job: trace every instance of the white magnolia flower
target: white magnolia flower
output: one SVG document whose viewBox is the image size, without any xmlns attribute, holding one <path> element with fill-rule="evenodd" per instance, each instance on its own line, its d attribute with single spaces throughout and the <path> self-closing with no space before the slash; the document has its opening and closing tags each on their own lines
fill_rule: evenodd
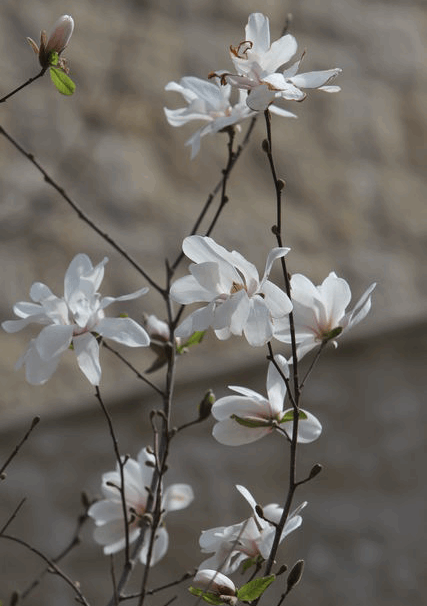
<svg viewBox="0 0 427 606">
<path fill-rule="evenodd" d="M 64 296 L 60 298 L 54 295 L 47 286 L 39 282 L 34 283 L 29 291 L 32 302 L 17 302 L 12 310 L 21 319 L 2 322 L 3 329 L 10 333 L 17 332 L 31 323 L 45 325 L 37 337 L 32 339 L 26 353 L 17 361 L 16 370 L 25 364 L 27 381 L 32 384 L 43 384 L 50 378 L 56 368 L 61 354 L 72 346 L 77 358 L 78 365 L 89 381 L 94 385 L 98 385 L 101 377 L 101 369 L 99 361 L 99 343 L 93 333 L 131 347 L 149 346 L 150 342 L 147 332 L 131 318 L 106 318 L 104 311 L 113 302 L 134 299 L 146 293 L 149 288 L 143 288 L 133 293 L 117 297 L 103 297 L 97 292 L 104 275 L 104 265 L 108 262 L 107 257 L 94 267 L 86 254 L 77 254 L 66 271 L 64 282 Z"/>
<path fill-rule="evenodd" d="M 225 575 L 215 570 L 208 569 L 198 570 L 193 580 L 192 586 L 219 597 L 220 599 L 224 598 L 223 602 L 230 604 L 235 604 L 237 600 L 236 595 L 236 588 L 233 582 Z"/>
<path fill-rule="evenodd" d="M 217 441 L 225 445 L 236 446 L 253 442 L 276 430 L 283 430 L 290 439 L 293 429 L 293 408 L 284 410 L 283 406 L 286 393 L 286 385 L 274 364 L 270 362 L 267 377 L 267 398 L 250 389 L 243 387 L 229 386 L 230 389 L 240 395 L 232 395 L 217 399 L 212 408 L 212 414 L 218 422 L 213 428 L 213 435 Z M 298 425 L 298 435 L 297 439 L 299 443 L 310 443 L 320 436 L 322 428 L 320 422 L 310 413 L 300 408 L 300 417 Z M 285 376 L 290 376 L 285 359 L 281 356 L 276 356 L 276 359 L 284 371 Z"/>
<path fill-rule="evenodd" d="M 228 339 L 232 334 L 239 335 L 244 334 L 250 345 L 261 346 L 271 339 L 273 332 L 272 318 L 281 318 L 288 314 L 292 308 L 290 301 L 286 294 L 268 279 L 273 262 L 287 254 L 289 248 L 275 248 L 269 253 L 263 277 L 260 281 L 257 268 L 236 251 L 229 252 L 210 238 L 196 235 L 185 238 L 183 245 L 183 251 L 194 263 L 189 266 L 191 274 L 177 280 L 171 287 L 171 297 L 180 304 L 203 302 L 207 305 L 191 313 L 178 328 L 175 334 L 179 337 L 188 337 L 196 331 L 202 331 L 211 326 L 219 339 Z"/>
<path fill-rule="evenodd" d="M 263 519 L 256 512 L 256 502 L 250 493 L 245 487 L 238 485 L 236 487 L 252 508 L 253 512 L 251 517 L 240 523 L 227 527 L 218 527 L 202 532 L 199 542 L 202 553 L 215 553 L 199 565 L 199 570 L 207 568 L 221 571 L 225 574 L 230 574 L 238 569 L 241 563 L 247 559 L 268 558 L 273 544 L 276 527 L 275 526 L 280 520 L 283 510 L 278 504 L 270 504 L 263 507 Z M 284 527 L 280 540 L 281 541 L 289 534 L 300 526 L 303 518 L 298 514 L 308 504 L 305 502 L 289 515 Z"/>
<path fill-rule="evenodd" d="M 235 87 L 250 91 L 246 101 L 250 108 L 257 111 L 264 110 L 272 103 L 279 98 L 290 100 L 301 101 L 307 96 L 300 88 L 324 90 L 326 92 L 339 92 L 339 87 L 328 85 L 342 70 L 338 68 L 320 71 L 297 74 L 302 58 L 281 73 L 276 71 L 291 59 L 297 51 L 297 43 L 294 37 L 288 33 L 270 45 L 269 19 L 260 13 L 252 13 L 249 17 L 245 30 L 245 40 L 236 47 L 230 47 L 231 57 L 238 74 L 234 75 L 226 72 L 218 72 L 211 75 L 220 77 L 222 82 L 230 84 Z"/>
<path fill-rule="evenodd" d="M 356 304 L 352 311 L 346 313 L 345 311 L 351 300 L 351 292 L 348 283 L 332 271 L 320 286 L 316 286 L 307 278 L 300 274 L 294 274 L 291 279 L 291 296 L 294 307 L 293 312 L 296 340 L 298 344 L 297 351 L 298 359 L 323 342 L 331 340 L 336 347 L 335 338 L 365 318 L 371 307 L 371 294 L 375 287 L 375 282 L 368 288 Z M 291 343 L 289 321 L 286 317 L 275 321 L 275 338 L 286 343 Z"/>
<path fill-rule="evenodd" d="M 208 123 L 198 129 L 185 144 L 191 146 L 191 158 L 194 159 L 200 149 L 201 138 L 208 134 L 216 133 L 232 125 L 237 125 L 242 121 L 254 114 L 246 104 L 247 92 L 241 91 L 238 102 L 232 106 L 230 102 L 231 85 L 222 86 L 217 79 L 211 82 L 194 77 L 183 77 L 179 83 L 169 81 L 164 90 L 178 92 L 183 96 L 188 105 L 182 108 L 172 110 L 164 108 L 167 119 L 170 125 L 177 127 L 181 126 L 193 120 L 201 120 Z"/>
<path fill-rule="evenodd" d="M 121 482 L 118 464 L 115 471 L 102 474 L 102 491 L 105 499 L 94 503 L 89 509 L 88 514 L 95 521 L 94 540 L 103 547 L 106 555 L 118 552 L 125 547 L 125 537 L 122 502 L 120 492 Z M 145 514 L 148 495 L 147 487 L 151 486 L 151 482 L 155 460 L 153 455 L 142 449 L 138 455 L 137 460 L 129 458 L 125 463 L 124 470 L 125 495 L 129 525 L 129 543 L 135 542 L 140 532 L 140 525 L 141 517 Z M 185 508 L 191 503 L 194 497 L 192 489 L 188 484 L 174 484 L 164 491 L 162 503 L 163 517 L 169 512 Z M 157 529 L 152 553 L 151 564 L 153 565 L 165 555 L 168 547 L 168 533 L 163 523 Z M 140 561 L 145 565 L 150 541 L 150 531 L 147 530 L 139 557 Z"/>
</svg>

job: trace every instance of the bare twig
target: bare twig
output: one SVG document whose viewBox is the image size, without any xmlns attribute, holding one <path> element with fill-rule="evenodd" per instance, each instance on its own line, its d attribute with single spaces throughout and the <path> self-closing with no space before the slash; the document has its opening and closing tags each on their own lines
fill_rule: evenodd
<svg viewBox="0 0 427 606">
<path fill-rule="evenodd" d="M 15 518 L 20 509 L 26 500 L 26 498 L 23 498 L 19 503 L 13 512 L 4 525 L 0 530 L 0 535 L 2 535 L 6 530 L 11 523 Z"/>
<path fill-rule="evenodd" d="M 83 221 L 94 231 L 107 242 L 127 260 L 147 281 L 151 286 L 159 292 L 162 292 L 162 289 L 147 273 L 114 239 L 105 232 L 91 219 L 83 211 L 71 198 L 66 192 L 47 172 L 35 158 L 33 154 L 28 152 L 9 134 L 5 130 L 1 125 L 0 127 L 0 133 L 23 155 L 34 165 L 43 176 L 45 181 L 54 188 L 75 212 L 79 218 Z"/>
<path fill-rule="evenodd" d="M 11 454 L 0 469 L 0 479 L 4 479 L 2 477 L 6 469 L 13 459 L 18 453 L 20 449 L 28 438 L 33 430 L 40 421 L 40 416 L 35 416 L 32 421 L 29 429 L 24 436 L 20 442 L 16 446 Z"/>
<path fill-rule="evenodd" d="M 78 601 L 85 606 L 90 606 L 89 602 L 86 599 L 80 590 L 78 583 L 71 580 L 55 563 L 55 562 L 47 557 L 40 551 L 23 540 L 12 536 L 3 534 L 0 538 L 12 541 L 17 543 L 25 547 L 29 550 L 37 555 L 47 563 L 50 569 L 54 572 L 68 584 L 73 590 L 76 593 Z"/>
<path fill-rule="evenodd" d="M 2 103 L 6 101 L 15 94 L 36 80 L 43 76 L 47 69 L 48 68 L 44 68 L 36 75 L 37 76 L 31 77 L 25 82 L 6 95 L 4 97 L 0 98 L 0 103 Z"/>
</svg>

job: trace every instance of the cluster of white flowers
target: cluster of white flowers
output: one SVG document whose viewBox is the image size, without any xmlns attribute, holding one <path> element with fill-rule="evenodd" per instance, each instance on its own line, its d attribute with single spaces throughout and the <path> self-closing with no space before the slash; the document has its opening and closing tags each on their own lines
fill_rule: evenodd
<svg viewBox="0 0 427 606">
<path fill-rule="evenodd" d="M 202 553 L 213 553 L 213 555 L 202 562 L 198 570 L 210 569 L 221 571 L 225 574 L 230 574 L 237 570 L 242 563 L 249 559 L 254 563 L 259 558 L 263 560 L 267 559 L 270 553 L 276 531 L 276 527 L 284 510 L 277 504 L 272 503 L 262 507 L 262 518 L 257 511 L 257 503 L 251 494 L 245 487 L 239 485 L 235 486 L 252 508 L 252 515 L 243 521 L 228 527 L 217 527 L 202 532 L 199 542 Z M 308 503 L 303 502 L 296 510 L 289 514 L 280 538 L 281 542 L 302 524 L 302 518 L 299 514 Z"/>
<path fill-rule="evenodd" d="M 274 104 L 279 99 L 298 101 L 304 100 L 307 94 L 299 89 L 318 89 L 330 93 L 340 91 L 339 87 L 329 84 L 342 71 L 341 68 L 297 74 L 304 55 L 281 73 L 276 70 L 290 61 L 297 51 L 297 42 L 293 35 L 287 34 L 270 44 L 269 18 L 260 13 L 252 13 L 249 17 L 245 30 L 245 39 L 236 47 L 230 47 L 230 56 L 237 74 L 235 75 L 223 70 L 210 73 L 211 82 L 195 77 L 183 77 L 179 83 L 171 82 L 166 85 L 165 90 L 181 93 L 188 106 L 173 110 L 164 108 L 167 120 L 173 126 L 181 126 L 193 120 L 201 120 L 209 123 L 196 131 L 185 144 L 191 146 L 191 154 L 192 160 L 199 151 L 201 138 L 206 135 L 216 133 L 234 125 L 239 128 L 239 123 L 249 117 L 255 116 L 257 112 L 269 108 L 270 112 L 283 117 L 297 118 L 295 114 Z M 230 98 L 232 87 L 239 89 L 238 101 L 232 106 Z"/>
</svg>

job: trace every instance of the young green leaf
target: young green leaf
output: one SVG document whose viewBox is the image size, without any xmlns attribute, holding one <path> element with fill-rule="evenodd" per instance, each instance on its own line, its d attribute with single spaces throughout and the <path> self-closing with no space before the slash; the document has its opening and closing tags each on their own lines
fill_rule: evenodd
<svg viewBox="0 0 427 606">
<path fill-rule="evenodd" d="M 49 59 L 49 63 L 51 66 L 55 66 L 58 64 L 59 60 L 59 56 L 57 52 L 55 51 L 51 51 L 49 54 L 48 61 Z"/>
<path fill-rule="evenodd" d="M 193 595 L 201 597 L 203 600 L 210 604 L 216 605 L 218 606 L 222 604 L 223 602 L 217 594 L 214 594 L 209 592 L 205 592 L 203 589 L 190 586 L 188 589 Z"/>
<path fill-rule="evenodd" d="M 52 82 L 60 93 L 68 96 L 73 94 L 76 87 L 74 83 L 65 72 L 55 67 L 50 67 L 49 69 Z"/>
<path fill-rule="evenodd" d="M 275 579 L 275 575 L 273 574 L 266 577 L 257 578 L 250 581 L 244 585 L 238 590 L 237 595 L 238 599 L 242 601 L 250 602 L 256 599 L 261 596 L 264 592 Z"/>
<path fill-rule="evenodd" d="M 281 420 L 280 423 L 288 422 L 293 421 L 294 415 L 294 411 L 292 410 L 286 413 Z M 304 412 L 300 410 L 298 415 L 300 420 L 306 420 L 307 416 Z"/>
<path fill-rule="evenodd" d="M 198 344 L 202 341 L 206 331 L 196 331 L 196 332 L 191 335 L 191 336 L 184 344 L 177 347 L 177 352 L 178 354 L 182 354 L 185 349 L 194 345 Z"/>
</svg>

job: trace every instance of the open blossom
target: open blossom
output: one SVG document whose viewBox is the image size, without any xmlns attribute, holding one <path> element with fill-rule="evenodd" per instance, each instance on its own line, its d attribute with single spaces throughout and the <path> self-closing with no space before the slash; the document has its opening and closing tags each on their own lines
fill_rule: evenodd
<svg viewBox="0 0 427 606">
<path fill-rule="evenodd" d="M 247 559 L 268 558 L 273 544 L 276 529 L 275 525 L 279 522 L 284 509 L 276 504 L 270 504 L 263 507 L 263 517 L 259 516 L 256 510 L 256 501 L 245 487 L 238 485 L 236 487 L 252 508 L 252 516 L 242 522 L 228 527 L 218 527 L 202 532 L 199 542 L 202 553 L 215 553 L 199 565 L 199 570 L 207 569 L 220 570 L 225 574 L 230 574 L 238 569 L 241 563 Z M 302 518 L 298 513 L 308 504 L 304 501 L 296 510 L 290 513 L 284 527 L 280 540 L 281 541 L 288 535 L 302 524 Z"/>
<path fill-rule="evenodd" d="M 274 248 L 269 252 L 263 277 L 261 281 L 256 267 L 236 251 L 230 252 L 215 242 L 212 238 L 194 235 L 186 238 L 183 243 L 183 251 L 194 263 L 189 266 L 191 274 L 175 281 L 171 288 L 171 297 L 180 304 L 189 304 L 199 302 L 208 304 L 191 313 L 176 330 L 176 337 L 187 337 L 198 331 L 202 331 L 211 326 L 219 339 L 228 339 L 232 334 L 239 335 L 244 334 L 250 345 L 261 346 L 271 339 L 273 332 L 273 318 L 282 318 L 291 311 L 292 305 L 286 294 L 268 279 L 274 261 L 287 254 L 289 248 Z"/>
<path fill-rule="evenodd" d="M 297 74 L 302 58 L 283 71 L 278 73 L 279 68 L 290 61 L 297 51 L 297 43 L 293 35 L 287 34 L 270 44 L 269 18 L 260 13 L 252 13 L 249 17 L 245 30 L 245 39 L 236 47 L 230 47 L 231 58 L 238 73 L 234 75 L 225 71 L 215 72 L 212 77 L 216 76 L 220 77 L 222 82 L 248 91 L 247 103 L 250 108 L 257 111 L 264 110 L 277 99 L 282 98 L 288 100 L 302 101 L 307 95 L 300 88 L 324 90 L 326 92 L 338 92 L 340 88 L 329 84 L 342 70 L 338 68 Z"/>
<path fill-rule="evenodd" d="M 371 307 L 371 294 L 377 284 L 371 284 L 350 312 L 345 311 L 351 300 L 351 292 L 348 283 L 332 271 L 320 286 L 316 286 L 307 278 L 300 274 L 294 274 L 290 280 L 292 301 L 294 306 L 293 312 L 296 340 L 298 344 L 297 351 L 298 360 L 311 350 L 322 343 L 331 340 L 336 347 L 335 338 L 365 318 Z M 286 317 L 275 322 L 275 338 L 286 343 L 291 343 L 289 321 Z"/>
<path fill-rule="evenodd" d="M 62 15 L 56 22 L 48 39 L 45 31 L 41 31 L 40 48 L 31 38 L 27 38 L 30 45 L 38 56 L 40 64 L 44 68 L 48 67 L 51 63 L 50 56 L 51 52 L 56 52 L 59 56 L 67 46 L 74 30 L 74 21 L 72 17 L 68 15 Z"/>
<path fill-rule="evenodd" d="M 223 397 L 217 400 L 212 407 L 212 415 L 218 421 L 213 428 L 213 435 L 217 441 L 225 445 L 236 446 L 253 442 L 276 430 L 283 430 L 290 439 L 293 429 L 293 409 L 284 410 L 283 406 L 286 393 L 286 385 L 274 364 L 270 361 L 267 377 L 267 398 L 250 389 L 243 387 L 229 386 L 230 389 L 238 394 Z M 298 435 L 297 439 L 299 443 L 310 443 L 319 437 L 322 429 L 321 425 L 314 415 L 300 408 L 300 417 L 298 425 Z M 283 369 L 285 376 L 289 375 L 286 362 L 282 356 L 276 356 L 276 360 Z"/>
<path fill-rule="evenodd" d="M 105 258 L 95 268 L 86 254 L 77 254 L 66 271 L 64 282 L 64 296 L 60 298 L 54 295 L 47 286 L 39 282 L 34 283 L 29 291 L 32 302 L 17 302 L 12 310 L 21 319 L 2 322 L 3 329 L 10 333 L 17 332 L 32 323 L 45 325 L 36 338 L 32 339 L 26 353 L 17 361 L 16 370 L 25 364 L 27 381 L 32 384 L 44 384 L 56 370 L 61 354 L 72 346 L 77 358 L 78 365 L 89 381 L 94 385 L 98 385 L 101 377 L 101 369 L 99 361 L 99 352 L 98 335 L 131 347 L 149 346 L 150 340 L 147 332 L 133 320 L 127 317 L 115 318 L 106 318 L 104 310 L 114 302 L 134 299 L 146 293 L 149 288 L 143 288 L 133 293 L 117 297 L 103 297 L 97 292 L 104 275 L 104 267 L 109 259 Z"/>
<path fill-rule="evenodd" d="M 89 509 L 88 514 L 95 522 L 94 538 L 97 543 L 103 546 L 104 554 L 109 555 L 117 552 L 125 547 L 125 536 L 122 501 L 120 492 L 121 482 L 119 469 L 117 464 L 116 471 L 105 473 L 102 477 L 102 491 L 105 498 L 93 504 Z M 140 521 L 146 510 L 148 495 L 147 487 L 151 485 L 152 474 L 155 461 L 154 455 L 142 448 L 136 460 L 130 458 L 125 462 L 124 471 L 125 496 L 129 526 L 129 543 L 135 542 L 140 532 Z M 191 503 L 194 497 L 192 489 L 188 484 L 174 484 L 165 490 L 162 501 L 163 518 L 169 512 L 185 508 Z M 156 531 L 151 560 L 152 566 L 161 559 L 167 551 L 169 539 L 167 531 L 163 521 Z M 139 557 L 141 562 L 145 565 L 150 541 L 150 531 L 147 530 Z"/>
<path fill-rule="evenodd" d="M 191 146 L 191 159 L 195 157 L 200 149 L 201 138 L 208 134 L 216 133 L 233 124 L 240 128 L 239 123 L 254 114 L 246 104 L 247 92 L 241 91 L 237 104 L 231 105 L 230 101 L 231 85 L 221 86 L 218 79 L 212 82 L 189 76 L 182 78 L 179 83 L 169 81 L 164 90 L 178 92 L 183 96 L 188 105 L 182 108 L 172 110 L 164 107 L 166 117 L 170 125 L 178 127 L 194 120 L 200 120 L 208 123 L 196 131 L 185 144 Z"/>
</svg>

